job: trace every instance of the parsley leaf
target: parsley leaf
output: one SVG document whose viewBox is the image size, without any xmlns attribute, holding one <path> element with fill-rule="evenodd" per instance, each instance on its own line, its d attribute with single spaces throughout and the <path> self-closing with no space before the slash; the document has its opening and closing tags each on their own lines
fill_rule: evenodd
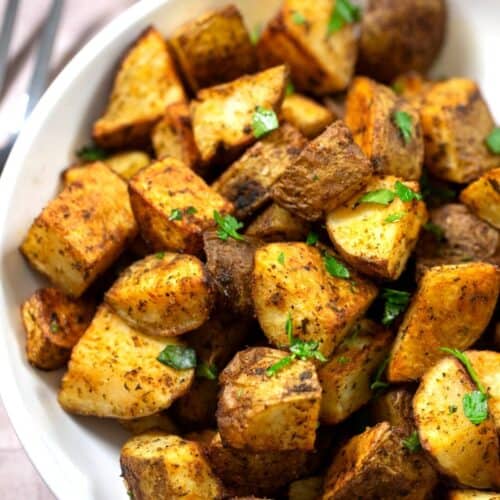
<svg viewBox="0 0 500 500">
<path fill-rule="evenodd" d="M 280 371 L 294 361 L 294 357 L 290 356 L 286 356 L 266 369 L 266 374 L 269 378 L 270 377 L 274 376 L 278 371 Z"/>
<path fill-rule="evenodd" d="M 437 241 L 443 241 L 445 236 L 445 232 L 444 232 L 443 228 L 436 224 L 431 221 L 430 221 L 422 225 L 424 230 L 428 231 L 434 235 Z"/>
<path fill-rule="evenodd" d="M 298 25 L 302 25 L 306 23 L 306 19 L 304 16 L 304 15 L 297 11 L 294 11 L 292 15 L 292 19 L 294 23 Z"/>
<path fill-rule="evenodd" d="M 349 0 L 335 0 L 335 4 L 330 17 L 328 25 L 328 35 L 331 35 L 337 32 L 347 24 L 350 24 L 360 20 L 361 16 L 361 11 L 359 7 L 352 5 Z"/>
<path fill-rule="evenodd" d="M 351 360 L 345 356 L 339 356 L 341 357 L 337 358 L 337 362 L 341 364 L 345 364 L 349 362 Z"/>
<path fill-rule="evenodd" d="M 218 375 L 218 370 L 216 365 L 203 362 L 197 365 L 196 370 L 196 376 L 200 378 L 204 378 L 210 380 L 216 380 Z"/>
<path fill-rule="evenodd" d="M 181 210 L 177 208 L 173 208 L 175 209 L 172 209 L 170 214 L 168 218 L 169 221 L 177 221 L 182 219 L 183 215 Z"/>
<path fill-rule="evenodd" d="M 462 401 L 464 413 L 471 423 L 478 425 L 484 421 L 488 418 L 488 410 L 487 395 L 482 392 L 476 390 L 465 394 Z"/>
<path fill-rule="evenodd" d="M 410 293 L 405 291 L 401 291 L 384 287 L 382 294 L 382 298 L 385 299 L 384 311 L 382 321 L 383 325 L 388 325 L 392 323 L 396 317 L 398 317 L 406 308 L 410 299 Z"/>
<path fill-rule="evenodd" d="M 419 451 L 421 449 L 421 445 L 417 431 L 413 431 L 413 433 L 407 438 L 402 440 L 402 444 L 412 453 Z"/>
<path fill-rule="evenodd" d="M 396 198 L 396 193 L 388 189 L 380 189 L 371 191 L 364 194 L 356 203 L 358 205 L 362 203 L 374 203 L 384 205 L 388 205 Z"/>
<path fill-rule="evenodd" d="M 88 162 L 103 160 L 109 157 L 109 153 L 104 149 L 93 144 L 84 146 L 76 152 L 77 157 L 81 160 Z"/>
<path fill-rule="evenodd" d="M 159 252 L 155 254 L 155 256 L 158 260 L 162 260 L 165 256 L 165 252 Z"/>
<path fill-rule="evenodd" d="M 500 127 L 495 127 L 491 132 L 486 139 L 486 143 L 490 152 L 497 155 L 500 154 Z"/>
<path fill-rule="evenodd" d="M 262 29 L 262 25 L 260 24 L 256 24 L 250 33 L 250 40 L 252 44 L 253 45 L 257 45 L 258 42 L 261 36 Z"/>
<path fill-rule="evenodd" d="M 285 93 L 286 96 L 289 96 L 294 94 L 295 92 L 295 88 L 292 82 L 290 81 L 289 81 L 286 86 Z"/>
<path fill-rule="evenodd" d="M 386 356 L 386 357 L 383 361 L 379 366 L 375 374 L 373 381 L 370 386 L 370 389 L 374 390 L 377 389 L 384 389 L 388 387 L 389 387 L 389 383 L 381 380 L 383 374 L 389 362 L 389 356 Z"/>
<path fill-rule="evenodd" d="M 392 223 L 400 221 L 400 220 L 405 216 L 406 212 L 397 212 L 389 215 L 385 218 L 384 222 L 388 223 Z"/>
<path fill-rule="evenodd" d="M 412 138 L 413 132 L 413 128 L 412 117 L 407 112 L 403 111 L 396 111 L 392 117 L 394 123 L 398 128 L 403 139 L 406 144 L 410 143 Z"/>
<path fill-rule="evenodd" d="M 188 215 L 192 215 L 196 213 L 197 213 L 197 209 L 195 207 L 191 206 L 190 206 L 184 210 L 184 213 Z"/>
<path fill-rule="evenodd" d="M 319 235 L 316 232 L 312 231 L 307 235 L 306 244 L 312 246 L 313 246 L 317 243 L 319 239 Z"/>
<path fill-rule="evenodd" d="M 245 225 L 230 215 L 226 215 L 222 216 L 217 210 L 214 210 L 213 215 L 216 222 L 218 226 L 217 235 L 221 240 L 226 241 L 230 237 L 236 240 L 244 241 L 244 237 L 237 232 Z"/>
<path fill-rule="evenodd" d="M 197 367 L 196 366 L 196 353 L 194 349 L 178 345 L 167 345 L 160 353 L 157 358 L 158 361 L 167 366 L 180 370 L 185 370 Z"/>
<path fill-rule="evenodd" d="M 323 256 L 324 265 L 327 271 L 330 275 L 334 277 L 346 279 L 350 278 L 350 273 L 347 267 L 346 267 L 339 261 L 334 257 L 330 254 L 326 253 Z"/>
<path fill-rule="evenodd" d="M 285 264 L 285 256 L 283 252 L 279 252 L 281 253 L 279 254 L 277 259 L 280 264 L 283 265 Z"/>
<path fill-rule="evenodd" d="M 60 329 L 60 325 L 59 325 L 57 316 L 54 313 L 51 318 L 50 325 L 50 331 L 53 333 L 57 333 Z"/>
<path fill-rule="evenodd" d="M 270 132 L 279 128 L 279 121 L 277 116 L 273 109 L 267 109 L 261 106 L 257 106 L 252 119 L 252 127 L 254 136 L 258 139 L 264 136 Z"/>
<path fill-rule="evenodd" d="M 397 196 L 404 202 L 410 202 L 414 200 L 421 201 L 423 196 L 419 193 L 414 191 L 399 180 L 395 184 L 395 191 Z"/>
<path fill-rule="evenodd" d="M 396 80 L 391 86 L 392 89 L 397 95 L 401 95 L 405 90 L 405 86 L 403 82 L 401 81 Z"/>
<path fill-rule="evenodd" d="M 476 385 L 480 392 L 484 393 L 486 396 L 486 390 L 479 378 L 472 364 L 466 354 L 458 349 L 455 348 L 441 347 L 440 350 L 455 357 L 463 364 L 467 371 L 470 377 Z"/>
</svg>

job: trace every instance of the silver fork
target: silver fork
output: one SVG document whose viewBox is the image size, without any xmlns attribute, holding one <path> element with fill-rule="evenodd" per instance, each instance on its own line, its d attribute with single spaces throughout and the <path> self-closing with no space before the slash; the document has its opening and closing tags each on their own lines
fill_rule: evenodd
<svg viewBox="0 0 500 500">
<path fill-rule="evenodd" d="M 64 0 L 53 0 L 45 22 L 41 34 L 34 67 L 28 90 L 28 98 L 22 122 L 27 118 L 40 98 L 47 85 L 50 62 L 55 37 L 60 20 L 64 2 Z M 0 38 L 0 93 L 1 93 L 5 79 L 7 69 L 8 51 L 11 40 L 19 4 L 19 0 L 9 0 L 5 10 Z M 2 171 L 6 161 L 18 135 L 18 130 L 8 140 L 6 144 L 0 151 L 0 174 Z"/>
</svg>

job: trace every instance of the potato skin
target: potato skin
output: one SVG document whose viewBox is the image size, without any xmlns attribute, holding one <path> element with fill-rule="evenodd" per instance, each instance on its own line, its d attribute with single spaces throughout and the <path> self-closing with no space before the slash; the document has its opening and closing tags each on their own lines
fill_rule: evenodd
<svg viewBox="0 0 500 500">
<path fill-rule="evenodd" d="M 400 428 L 404 431 L 406 435 L 410 435 L 415 429 L 413 415 L 413 409 L 412 405 L 413 395 L 408 388 L 402 387 L 394 387 L 382 394 L 372 400 L 370 407 L 370 413 L 372 418 L 376 423 L 383 422 L 387 422 L 394 427 Z"/>
<path fill-rule="evenodd" d="M 472 499 L 481 500 L 500 500 L 500 494 L 492 491 L 484 491 L 468 489 L 464 489 L 462 490 L 450 490 L 448 496 L 448 500 L 474 500 Z"/>
</svg>

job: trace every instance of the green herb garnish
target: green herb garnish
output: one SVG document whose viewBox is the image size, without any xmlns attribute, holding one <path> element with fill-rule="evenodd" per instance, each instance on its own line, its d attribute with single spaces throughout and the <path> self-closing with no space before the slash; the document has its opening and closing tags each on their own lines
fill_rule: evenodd
<svg viewBox="0 0 500 500">
<path fill-rule="evenodd" d="M 442 227 L 436 224 L 431 221 L 430 221 L 422 225 L 424 230 L 425 230 L 433 234 L 437 241 L 443 241 L 445 236 L 445 232 Z"/>
<path fill-rule="evenodd" d="M 162 352 L 158 355 L 157 360 L 167 366 L 180 370 L 184 370 L 191 369 L 196 367 L 196 353 L 194 349 L 178 345 L 167 345 Z"/>
<path fill-rule="evenodd" d="M 155 254 L 155 256 L 158 260 L 162 260 L 165 256 L 165 252 L 161 251 L 163 252 L 159 252 Z"/>
<path fill-rule="evenodd" d="M 391 87 L 394 92 L 398 95 L 400 95 L 404 92 L 405 88 L 405 85 L 400 81 L 395 81 L 392 85 Z"/>
<path fill-rule="evenodd" d="M 170 214 L 168 218 L 168 220 L 173 221 L 177 221 L 182 219 L 183 215 L 181 210 L 177 208 L 173 209 L 172 209 Z"/>
<path fill-rule="evenodd" d="M 480 392 L 484 393 L 486 395 L 487 393 L 485 388 L 481 382 L 478 375 L 469 359 L 465 353 L 455 348 L 441 347 L 440 350 L 455 357 L 463 364 L 467 371 L 470 377 L 476 385 Z"/>
<path fill-rule="evenodd" d="M 197 365 L 196 370 L 196 376 L 200 378 L 204 378 L 210 380 L 216 380 L 218 375 L 218 370 L 216 365 L 203 362 Z"/>
<path fill-rule="evenodd" d="M 197 209 L 195 207 L 191 206 L 184 210 L 184 213 L 188 215 L 192 215 L 196 213 L 197 213 Z"/>
<path fill-rule="evenodd" d="M 400 221 L 405 215 L 407 213 L 403 212 L 397 212 L 387 216 L 384 221 L 384 222 L 388 223 L 392 223 Z"/>
<path fill-rule="evenodd" d="M 282 252 L 280 252 L 277 259 L 280 264 L 283 265 L 285 264 L 285 254 Z"/>
<path fill-rule="evenodd" d="M 262 30 L 262 25 L 260 24 L 256 24 L 250 33 L 250 40 L 253 45 L 257 45 L 261 36 Z"/>
<path fill-rule="evenodd" d="M 298 25 L 302 25 L 306 23 L 307 22 L 305 17 L 304 16 L 304 15 L 297 11 L 294 11 L 292 15 L 292 19 L 294 23 Z"/>
<path fill-rule="evenodd" d="M 403 139 L 406 144 L 410 143 L 412 138 L 413 132 L 413 126 L 412 119 L 411 115 L 403 111 L 396 111 L 393 115 L 393 122 L 398 128 Z"/>
<path fill-rule="evenodd" d="M 326 269 L 329 274 L 334 277 L 346 279 L 350 278 L 350 273 L 347 267 L 345 266 L 339 261 L 329 253 L 325 253 L 323 256 L 323 261 Z"/>
<path fill-rule="evenodd" d="M 252 119 L 252 127 L 254 136 L 258 139 L 264 136 L 270 132 L 279 128 L 279 121 L 277 116 L 273 109 L 267 109 L 261 106 L 257 106 Z"/>
<path fill-rule="evenodd" d="M 385 325 L 389 325 L 407 308 L 410 298 L 410 293 L 408 292 L 387 288 L 383 288 L 382 297 L 385 301 L 382 323 Z"/>
<path fill-rule="evenodd" d="M 218 237 L 225 242 L 230 237 L 236 240 L 244 240 L 244 237 L 237 232 L 245 225 L 241 222 L 240 222 L 234 217 L 230 215 L 226 215 L 222 216 L 218 211 L 214 210 L 213 216 L 218 226 L 217 233 Z"/>
<path fill-rule="evenodd" d="M 395 199 L 396 195 L 394 192 L 388 189 L 379 189 L 377 190 L 371 191 L 364 194 L 356 203 L 356 205 L 363 203 L 374 203 L 384 205 L 388 205 Z"/>
<path fill-rule="evenodd" d="M 306 244 L 312 246 L 316 245 L 319 239 L 319 235 L 315 232 L 312 231 L 307 235 Z"/>
<path fill-rule="evenodd" d="M 347 24 L 351 24 L 361 19 L 361 9 L 353 4 L 348 0 L 335 0 L 335 4 L 332 10 L 328 25 L 328 35 L 334 34 L 341 29 Z"/>
<path fill-rule="evenodd" d="M 400 181 L 396 181 L 395 186 L 395 191 L 397 196 L 404 202 L 410 202 L 415 200 L 419 201 L 422 200 L 422 195 L 419 193 L 414 191 L 410 188 Z"/>
<path fill-rule="evenodd" d="M 58 322 L 57 317 L 52 317 L 50 323 L 50 330 L 52 333 L 56 333 L 59 331 L 60 327 Z"/>
<path fill-rule="evenodd" d="M 421 449 L 421 445 L 417 431 L 415 431 L 407 438 L 402 440 L 402 444 L 412 453 L 414 453 L 420 450 Z"/>
<path fill-rule="evenodd" d="M 340 356 L 337 360 L 337 362 L 341 364 L 345 364 L 349 362 L 351 360 L 345 356 Z"/>
<path fill-rule="evenodd" d="M 290 81 L 289 81 L 286 86 L 285 93 L 286 96 L 289 96 L 294 94 L 295 92 L 295 88 L 292 82 Z"/>
<path fill-rule="evenodd" d="M 389 383 L 381 380 L 382 377 L 389 362 L 389 356 L 387 356 L 379 366 L 375 374 L 373 381 L 370 386 L 370 390 L 383 389 L 389 387 Z"/>
<path fill-rule="evenodd" d="M 497 155 L 500 154 L 500 127 L 495 127 L 491 132 L 486 139 L 486 143 L 490 152 Z"/>
<path fill-rule="evenodd" d="M 92 162 L 96 161 L 103 160 L 109 157 L 109 153 L 102 148 L 92 144 L 90 145 L 84 146 L 76 152 L 77 157 L 81 160 L 88 162 Z"/>
</svg>

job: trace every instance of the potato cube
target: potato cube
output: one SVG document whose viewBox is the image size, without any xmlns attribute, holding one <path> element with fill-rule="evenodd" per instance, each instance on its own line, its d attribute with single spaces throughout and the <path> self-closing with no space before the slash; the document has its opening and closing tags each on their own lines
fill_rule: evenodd
<svg viewBox="0 0 500 500">
<path fill-rule="evenodd" d="M 472 345 L 480 336 L 487 326 L 493 314 L 499 293 L 500 281 L 497 268 L 491 264 L 479 262 L 473 262 L 457 265 L 437 266 L 432 268 L 424 274 L 406 312 L 393 346 L 387 372 L 388 381 L 401 382 L 419 379 L 426 371 L 445 355 L 439 348 L 444 347 L 465 349 Z"/>
<path fill-rule="evenodd" d="M 232 159 L 245 148 L 256 141 L 252 126 L 255 110 L 259 107 L 278 112 L 281 106 L 288 77 L 288 69 L 284 66 L 278 66 L 252 75 L 247 75 L 228 83 L 201 90 L 197 95 L 197 99 L 192 102 L 191 107 L 193 130 L 195 141 L 203 163 L 212 163 Z"/>
<path fill-rule="evenodd" d="M 136 262 L 123 272 L 118 279 L 105 295 L 105 300 L 123 320 L 133 327 L 151 335 L 166 336 L 180 335 L 199 327 L 209 318 L 214 301 L 214 291 L 207 273 L 202 262 L 194 256 L 161 252 Z"/>
<path fill-rule="evenodd" d="M 339 206 L 360 190 L 369 182 L 372 172 L 372 168 L 369 161 L 355 143 L 349 130 L 341 121 L 337 121 L 326 129 L 322 134 L 308 144 L 303 150 L 296 161 L 287 168 L 274 185 L 271 192 L 273 198 L 279 205 L 306 220 L 314 221 L 322 218 L 329 212 Z"/>
<path fill-rule="evenodd" d="M 410 435 L 415 429 L 412 406 L 413 394 L 407 388 L 395 387 L 386 391 L 382 394 L 372 400 L 370 410 L 371 416 L 376 423 L 387 421 L 391 426 L 400 428 L 404 431 L 406 435 Z"/>
<path fill-rule="evenodd" d="M 450 490 L 448 496 L 448 500 L 500 500 L 500 494 L 492 491 L 486 491 L 467 489 L 461 490 Z"/>
<path fill-rule="evenodd" d="M 329 356 L 335 348 L 350 331 L 358 319 L 362 317 L 378 293 L 375 286 L 359 276 L 353 275 L 348 279 L 333 276 L 327 271 L 325 260 L 318 249 L 303 243 L 271 243 L 256 250 L 253 277 L 253 297 L 256 313 L 261 327 L 269 341 L 275 346 L 285 346 L 289 344 L 285 327 L 287 320 L 291 317 L 295 337 L 304 340 L 318 342 L 320 352 L 325 356 Z"/>
<path fill-rule="evenodd" d="M 363 192 L 358 193 L 344 204 L 328 214 L 326 224 L 330 238 L 335 247 L 345 260 L 362 273 L 380 278 L 395 280 L 401 275 L 416 244 L 422 224 L 428 219 L 424 201 L 413 200 L 405 203 L 398 196 L 387 206 L 375 203 L 359 203 L 360 198 L 366 193 L 384 189 L 393 191 L 397 180 L 416 192 L 420 191 L 416 182 L 405 182 L 393 176 L 373 178 Z M 396 216 L 396 221 L 390 218 Z"/>
<path fill-rule="evenodd" d="M 329 23 L 333 6 L 331 0 L 317 0 L 313 2 L 302 0 L 284 0 L 280 11 L 263 32 L 258 45 L 258 54 L 262 64 L 266 66 L 286 62 L 290 67 L 292 78 L 298 89 L 318 95 L 324 95 L 343 90 L 347 87 L 353 75 L 357 54 L 357 44 L 354 24 L 347 24 L 339 30 L 329 34 Z"/>
<path fill-rule="evenodd" d="M 298 93 L 294 93 L 284 98 L 281 111 L 282 116 L 286 121 L 295 127 L 305 136 L 311 140 L 323 132 L 334 120 L 334 115 L 329 109 L 321 105 L 312 99 Z"/>
<path fill-rule="evenodd" d="M 428 168 L 436 177 L 453 182 L 466 183 L 476 179 L 489 170 L 499 166 L 499 159 L 489 152 L 485 141 L 494 126 L 494 121 L 486 103 L 483 99 L 479 89 L 472 80 L 456 78 L 437 83 L 427 92 L 420 112 L 424 135 L 425 151 L 425 163 Z"/>
<path fill-rule="evenodd" d="M 93 137 L 98 145 L 108 148 L 123 148 L 148 145 L 151 128 L 161 118 L 167 105 L 173 103 L 186 100 L 186 96 L 165 41 L 157 30 L 149 28 L 138 39 L 127 53 L 122 61 L 114 82 L 113 88 L 107 108 L 103 116 L 94 124 Z"/>
<path fill-rule="evenodd" d="M 392 83 L 391 87 L 397 95 L 401 96 L 408 100 L 412 104 L 415 109 L 420 110 L 426 92 L 432 87 L 433 83 L 425 78 L 423 75 L 415 71 L 409 71 L 398 76 Z"/>
<path fill-rule="evenodd" d="M 161 363 L 156 359 L 167 345 L 183 345 L 178 340 L 170 338 L 149 336 L 131 328 L 105 304 L 99 309 L 89 327 L 73 349 L 67 372 L 63 378 L 59 395 L 59 402 L 66 411 L 76 414 L 127 419 L 133 419 L 154 414 L 169 407 L 175 399 L 186 393 L 194 379 L 194 370 L 177 370 Z"/>
<path fill-rule="evenodd" d="M 212 189 L 190 169 L 181 162 L 171 158 L 165 158 L 142 170 L 129 182 L 130 200 L 143 238 L 154 251 L 169 250 L 197 254 L 202 251 L 202 234 L 204 230 L 215 226 L 213 214 L 215 210 L 223 214 L 231 213 L 233 208 L 231 203 L 226 200 Z"/>
<path fill-rule="evenodd" d="M 220 482 L 213 473 L 203 454 L 201 446 L 197 443 L 183 439 L 177 436 L 159 432 L 152 432 L 130 438 L 121 449 L 120 462 L 123 476 L 132 498 L 144 500 L 157 500 L 161 499 L 178 500 L 197 500 L 222 498 L 223 491 Z"/>
<path fill-rule="evenodd" d="M 314 450 L 321 398 L 321 387 L 318 381 L 314 364 L 309 361 L 296 360 L 277 372 L 271 377 L 266 374 L 266 370 L 285 357 L 287 353 L 279 350 L 261 347 L 248 349 L 239 352 L 220 375 L 219 380 L 222 386 L 217 409 L 217 422 L 223 445 L 235 448 L 256 451 Z"/>
<path fill-rule="evenodd" d="M 121 426 L 134 435 L 137 435 L 154 430 L 159 430 L 171 434 L 178 434 L 179 431 L 176 425 L 170 417 L 164 413 L 160 412 L 149 416 L 136 418 L 137 419 L 120 419 L 119 422 Z"/>
<path fill-rule="evenodd" d="M 351 131 L 355 141 L 372 163 L 376 174 L 381 175 L 394 175 L 409 180 L 417 180 L 421 177 L 424 152 L 422 129 L 418 112 L 405 98 L 399 97 L 389 88 L 365 77 L 358 77 L 354 81 L 349 91 L 346 103 L 345 123 Z M 405 122 L 398 124 L 401 117 L 409 119 L 408 128 L 404 128 Z"/>
<path fill-rule="evenodd" d="M 186 23 L 176 30 L 170 42 L 184 75 L 192 90 L 196 92 L 200 89 L 233 80 L 245 74 L 254 73 L 258 69 L 256 53 L 239 11 L 234 5 L 228 5 L 218 9 L 207 12 L 197 18 Z"/>
<path fill-rule="evenodd" d="M 61 193 L 47 205 L 33 223 L 21 247 L 21 251 L 33 267 L 46 276 L 67 294 L 76 297 L 80 296 L 96 278 L 111 265 L 137 233 L 137 226 L 132 212 L 125 182 L 102 163 L 96 163 L 89 166 L 79 182 L 75 182 L 65 187 Z"/>
</svg>

